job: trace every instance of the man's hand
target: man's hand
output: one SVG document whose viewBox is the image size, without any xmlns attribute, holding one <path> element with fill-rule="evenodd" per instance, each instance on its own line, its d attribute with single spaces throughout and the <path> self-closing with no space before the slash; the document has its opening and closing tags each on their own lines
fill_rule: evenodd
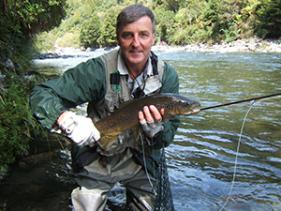
<svg viewBox="0 0 281 211">
<path fill-rule="evenodd" d="M 162 116 L 164 115 L 164 111 L 163 107 L 160 111 L 153 105 L 148 106 L 144 106 L 143 111 L 139 111 L 138 117 L 139 115 L 139 121 L 145 134 L 150 138 L 152 138 L 158 133 L 164 129 L 162 122 Z"/>
<path fill-rule="evenodd" d="M 97 141 L 100 139 L 100 133 L 94 125 L 94 124 L 90 118 L 84 116 L 78 115 L 77 115 L 73 112 L 67 111 L 63 113 L 62 113 L 57 120 L 57 123 L 59 127 L 64 133 L 68 137 L 74 142 L 79 145 L 88 145 Z"/>
</svg>

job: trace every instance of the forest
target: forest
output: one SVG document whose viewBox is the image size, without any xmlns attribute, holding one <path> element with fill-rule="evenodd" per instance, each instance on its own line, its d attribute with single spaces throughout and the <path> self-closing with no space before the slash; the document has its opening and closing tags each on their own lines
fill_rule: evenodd
<svg viewBox="0 0 281 211">
<path fill-rule="evenodd" d="M 229 42 L 239 39 L 254 37 L 258 37 L 264 39 L 278 39 L 281 34 L 281 0 L 205 0 L 201 1 L 191 0 L 145 0 L 141 1 L 123 0 L 111 0 L 107 1 L 97 0 L 67 0 L 66 16 L 58 27 L 50 31 L 37 34 L 35 42 L 39 50 L 51 49 L 55 46 L 70 47 L 70 42 L 73 47 L 100 47 L 116 45 L 115 32 L 115 20 L 117 15 L 124 6 L 135 2 L 144 4 L 150 7 L 156 15 L 157 27 L 157 41 L 166 43 L 169 45 L 182 45 L 194 43 L 212 43 Z"/>
<path fill-rule="evenodd" d="M 2 0 L 0 4 L 0 114 L 1 123 L 0 128 L 0 177 L 7 169 L 10 164 L 14 163 L 17 159 L 30 153 L 30 142 L 46 138 L 46 132 L 33 120 L 28 107 L 28 97 L 32 87 L 42 79 L 27 79 L 32 70 L 30 62 L 33 56 L 41 52 L 51 50 L 57 46 L 61 47 L 92 48 L 116 45 L 115 28 L 115 20 L 117 15 L 124 6 L 134 3 L 141 3 L 147 5 L 155 12 L 157 23 L 157 42 L 164 42 L 170 45 L 182 45 L 194 43 L 206 43 L 211 44 L 223 42 L 229 42 L 240 39 L 255 37 L 266 39 L 280 39 L 281 33 L 281 0 L 203 0 L 199 1 L 193 0 L 109 0 L 105 1 L 99 0 Z"/>
</svg>

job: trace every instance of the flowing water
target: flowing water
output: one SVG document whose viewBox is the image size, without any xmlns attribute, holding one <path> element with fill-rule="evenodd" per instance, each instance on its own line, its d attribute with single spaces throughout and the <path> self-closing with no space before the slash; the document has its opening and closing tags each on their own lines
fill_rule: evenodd
<svg viewBox="0 0 281 211">
<path fill-rule="evenodd" d="M 248 115 L 242 135 L 237 163 L 237 173 L 232 191 L 229 195 L 234 170 L 236 151 L 243 119 L 251 103 L 239 104 L 200 112 L 195 116 L 183 117 L 181 126 L 178 130 L 174 143 L 167 149 L 169 156 L 170 175 L 173 189 L 175 206 L 179 210 L 281 210 L 281 111 L 281 96 L 256 102 Z M 281 54 L 265 54 L 233 53 L 229 54 L 207 53 L 177 53 L 171 54 L 166 53 L 161 56 L 177 67 L 181 81 L 180 91 L 183 95 L 195 97 L 200 101 L 203 107 L 209 106 L 221 103 L 274 93 L 281 91 L 280 83 L 281 77 Z"/>
<path fill-rule="evenodd" d="M 250 111 L 245 121 L 245 127 L 241 135 L 239 152 L 237 155 L 237 148 L 243 119 L 251 104 L 245 103 L 200 112 L 194 116 L 180 117 L 181 123 L 173 143 L 166 149 L 172 191 L 176 210 L 205 211 L 216 211 L 221 210 L 236 211 L 260 211 L 281 210 L 281 96 L 255 102 Z M 281 54 L 227 53 L 163 52 L 158 52 L 159 56 L 173 65 L 178 71 L 180 82 L 180 94 L 194 98 L 201 102 L 202 107 L 279 92 L 281 92 Z M 13 171 L 11 176 L 1 188 L 0 201 L 0 209 L 15 210 L 67 210 L 66 204 L 73 184 L 69 182 L 60 159 L 56 156 L 52 156 L 52 159 L 35 165 L 31 168 L 18 168 Z M 89 58 L 87 54 L 77 57 L 54 59 L 37 60 L 36 64 L 40 71 L 44 71 L 54 67 L 56 71 L 61 71 Z M 235 161 L 237 161 L 236 177 L 233 182 L 233 176 Z M 15 202 L 21 205 L 16 207 Z"/>
</svg>

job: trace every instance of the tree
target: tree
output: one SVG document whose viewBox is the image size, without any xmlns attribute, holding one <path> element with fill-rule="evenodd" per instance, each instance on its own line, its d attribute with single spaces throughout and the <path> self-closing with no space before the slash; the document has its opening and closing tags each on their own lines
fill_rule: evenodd
<svg viewBox="0 0 281 211">
<path fill-rule="evenodd" d="M 266 38 L 280 38 L 281 34 L 281 0 L 263 0 L 259 6 L 257 10 L 257 20 L 256 24 L 255 31 L 259 37 Z"/>
<path fill-rule="evenodd" d="M 89 19 L 82 24 L 80 35 L 80 43 L 85 47 L 99 47 L 99 43 L 98 41 L 100 34 L 100 26 L 101 26 L 99 17 L 97 15 L 93 14 Z"/>
<path fill-rule="evenodd" d="M 41 30 L 47 30 L 59 23 L 64 14 L 64 4 L 66 0 L 23 0 L 19 1 L 13 0 L 2 0 L 0 6 L 0 60 L 0 64 L 8 57 L 12 59 L 11 56 L 16 57 L 20 54 L 20 50 L 27 49 L 23 46 L 29 41 L 33 34 Z"/>
<path fill-rule="evenodd" d="M 121 7 L 115 6 L 115 7 L 108 10 L 106 12 L 102 14 L 101 19 L 102 24 L 100 30 L 100 36 L 98 40 L 101 46 L 113 46 L 117 44 L 116 37 L 116 20 L 117 16 L 121 10 Z"/>
<path fill-rule="evenodd" d="M 156 29 L 158 41 L 163 41 L 168 42 L 170 37 L 172 33 L 174 21 L 174 16 L 175 16 L 174 12 L 173 12 L 169 10 L 165 10 L 164 7 L 160 6 L 161 7 L 156 7 L 154 11 L 155 12 L 157 25 L 157 31 Z"/>
</svg>

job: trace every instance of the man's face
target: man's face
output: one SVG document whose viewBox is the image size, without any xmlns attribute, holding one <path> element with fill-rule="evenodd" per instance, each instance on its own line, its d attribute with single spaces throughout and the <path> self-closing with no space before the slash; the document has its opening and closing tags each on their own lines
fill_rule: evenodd
<svg viewBox="0 0 281 211">
<path fill-rule="evenodd" d="M 126 64 L 130 67 L 134 67 L 143 68 L 149 56 L 151 48 L 155 40 L 155 36 L 153 32 L 153 27 L 150 17 L 145 16 L 132 23 L 125 25 L 120 31 L 118 35 L 118 43 L 121 49 L 122 55 L 125 60 Z M 133 71 L 135 70 L 130 70 Z"/>
</svg>

